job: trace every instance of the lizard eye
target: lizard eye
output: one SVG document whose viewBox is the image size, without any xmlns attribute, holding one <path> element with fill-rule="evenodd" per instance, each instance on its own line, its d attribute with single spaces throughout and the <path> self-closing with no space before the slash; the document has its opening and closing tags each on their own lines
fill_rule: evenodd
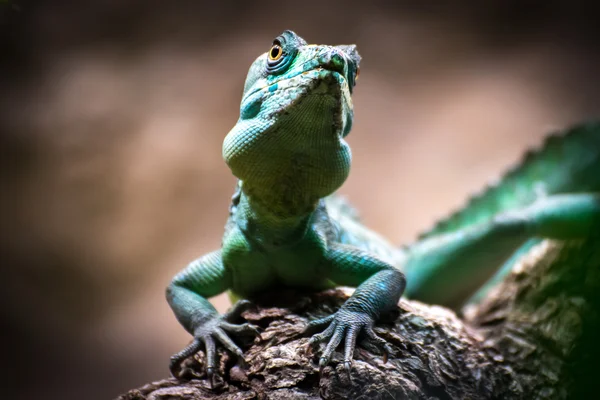
<svg viewBox="0 0 600 400">
<path fill-rule="evenodd" d="M 278 75 L 285 72 L 292 63 L 298 51 L 298 43 L 290 43 L 286 42 L 286 34 L 284 31 L 284 34 L 273 41 L 273 44 L 267 55 L 267 66 L 266 64 L 267 73 L 271 75 Z"/>
<path fill-rule="evenodd" d="M 280 59 L 283 54 L 283 51 L 281 47 L 277 44 L 273 45 L 269 52 L 269 61 L 276 61 Z"/>
</svg>

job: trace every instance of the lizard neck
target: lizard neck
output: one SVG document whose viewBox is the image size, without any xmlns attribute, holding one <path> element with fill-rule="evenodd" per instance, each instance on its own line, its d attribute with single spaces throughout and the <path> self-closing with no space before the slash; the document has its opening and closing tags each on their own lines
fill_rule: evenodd
<svg viewBox="0 0 600 400">
<path fill-rule="evenodd" d="M 276 190 L 264 191 L 256 190 L 244 182 L 236 216 L 237 224 L 248 238 L 265 246 L 283 246 L 295 243 L 303 238 L 310 224 L 311 218 L 318 205 L 318 199 L 302 203 L 298 197 L 290 202 L 289 196 Z"/>
</svg>

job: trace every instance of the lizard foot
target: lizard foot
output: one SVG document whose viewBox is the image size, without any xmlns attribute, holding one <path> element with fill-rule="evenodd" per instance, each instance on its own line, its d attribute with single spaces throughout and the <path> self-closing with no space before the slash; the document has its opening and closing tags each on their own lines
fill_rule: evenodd
<svg viewBox="0 0 600 400">
<path fill-rule="evenodd" d="M 352 361 L 357 339 L 361 332 L 371 344 L 374 343 L 384 348 L 384 361 L 387 361 L 387 355 L 391 350 L 389 344 L 383 339 L 376 335 L 373 329 L 374 320 L 371 316 L 364 312 L 347 310 L 343 307 L 334 314 L 328 317 L 313 321 L 306 326 L 305 331 L 309 331 L 328 324 L 330 325 L 321 333 L 315 334 L 309 341 L 309 346 L 313 347 L 317 344 L 328 340 L 328 343 L 319 360 L 319 368 L 321 373 L 331 360 L 333 354 L 336 349 L 344 339 L 344 357 L 343 364 L 349 380 L 351 380 L 351 371 Z"/>
<path fill-rule="evenodd" d="M 258 335 L 259 331 L 257 327 L 248 323 L 240 324 L 235 324 L 228 321 L 238 318 L 241 313 L 246 309 L 253 305 L 247 301 L 239 301 L 224 316 L 216 315 L 204 321 L 195 329 L 193 341 L 185 348 L 171 357 L 169 367 L 172 375 L 176 378 L 180 378 L 181 366 L 181 362 L 187 358 L 197 353 L 204 347 L 206 354 L 206 373 L 211 384 L 211 388 L 214 387 L 214 376 L 217 369 L 216 358 L 216 354 L 217 342 L 236 356 L 241 365 L 245 366 L 245 361 L 243 357 L 243 352 L 234 342 L 228 334 L 249 334 Z"/>
</svg>

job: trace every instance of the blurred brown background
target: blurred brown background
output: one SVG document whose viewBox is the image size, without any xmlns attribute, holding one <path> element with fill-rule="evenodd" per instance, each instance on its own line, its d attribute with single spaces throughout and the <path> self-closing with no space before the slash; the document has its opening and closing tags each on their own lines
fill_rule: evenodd
<svg viewBox="0 0 600 400">
<path fill-rule="evenodd" d="M 519 1 L 453 1 L 444 6 L 409 2 L 299 1 L 295 2 L 253 1 L 214 2 L 188 1 L 96 0 L 85 2 L 0 2 L 0 222 L 1 277 L 0 282 L 1 398 L 106 399 L 137 385 L 166 376 L 169 355 L 185 346 L 190 337 L 177 323 L 164 299 L 164 289 L 171 277 L 191 260 L 219 246 L 234 181 L 221 158 L 221 141 L 237 119 L 241 91 L 248 66 L 283 29 L 293 29 L 312 43 L 356 43 L 364 59 L 355 96 L 356 122 L 349 140 L 354 152 L 353 172 L 342 191 L 361 211 L 366 222 L 398 243 L 407 242 L 519 159 L 524 149 L 540 144 L 547 131 L 600 113 L 598 30 L 597 18 L 586 3 L 556 0 L 537 6 Z M 223 297 L 215 300 L 222 311 L 228 306 Z"/>
</svg>

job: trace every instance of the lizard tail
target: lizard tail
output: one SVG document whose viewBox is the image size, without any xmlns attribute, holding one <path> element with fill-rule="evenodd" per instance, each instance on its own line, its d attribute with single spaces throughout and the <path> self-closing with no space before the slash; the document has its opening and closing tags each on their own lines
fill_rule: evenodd
<svg viewBox="0 0 600 400">
<path fill-rule="evenodd" d="M 600 121 L 577 125 L 565 131 L 551 134 L 539 149 L 527 152 L 522 161 L 505 173 L 497 183 L 488 186 L 481 192 L 470 198 L 466 205 L 446 218 L 436 223 L 433 228 L 421 234 L 419 240 L 439 234 L 458 230 L 467 226 L 483 222 L 504 211 L 527 206 L 535 201 L 538 197 L 566 192 L 572 193 L 600 191 Z"/>
</svg>

